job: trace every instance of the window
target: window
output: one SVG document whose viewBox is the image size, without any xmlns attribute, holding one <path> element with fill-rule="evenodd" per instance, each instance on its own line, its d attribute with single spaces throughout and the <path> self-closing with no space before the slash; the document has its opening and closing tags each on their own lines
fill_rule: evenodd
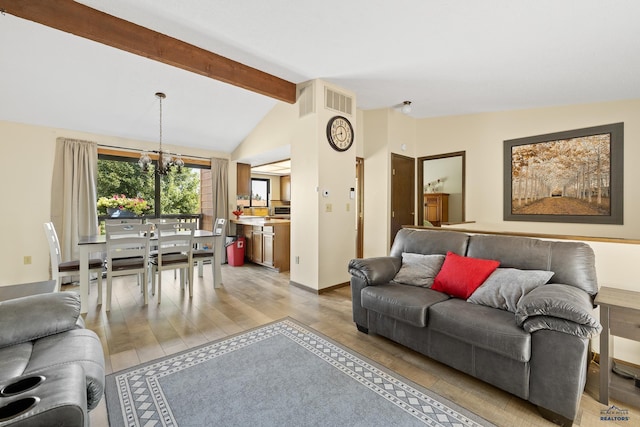
<svg viewBox="0 0 640 427">
<path fill-rule="evenodd" d="M 251 178 L 251 197 L 250 206 L 255 207 L 267 207 L 269 198 L 270 188 L 270 179 L 255 178 Z"/>
<path fill-rule="evenodd" d="M 253 207 L 269 207 L 270 180 L 265 178 L 251 178 L 251 195 L 238 195 L 236 202 L 238 208 Z"/>
<path fill-rule="evenodd" d="M 98 216 L 105 217 L 114 209 L 119 209 L 118 203 L 131 210 L 135 210 L 135 216 L 156 217 L 172 215 L 201 215 L 201 169 L 210 169 L 205 165 L 187 164 L 179 174 L 174 170 L 163 176 L 155 174 L 155 169 L 152 164 L 148 173 L 141 172 L 137 157 L 129 157 L 99 154 L 98 161 L 98 182 L 97 186 L 98 206 Z M 114 195 L 119 200 L 113 201 Z"/>
</svg>

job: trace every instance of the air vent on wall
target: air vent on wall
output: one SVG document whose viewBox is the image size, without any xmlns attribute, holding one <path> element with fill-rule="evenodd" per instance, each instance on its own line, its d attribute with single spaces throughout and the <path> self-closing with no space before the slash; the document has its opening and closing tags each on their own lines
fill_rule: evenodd
<svg viewBox="0 0 640 427">
<path fill-rule="evenodd" d="M 352 116 L 352 98 L 346 95 L 325 87 L 325 107 L 329 109 L 335 110 Z"/>
<path fill-rule="evenodd" d="M 314 105 L 314 92 L 312 83 L 301 87 L 298 90 L 299 116 L 299 117 L 303 117 L 307 115 L 315 112 Z"/>
</svg>

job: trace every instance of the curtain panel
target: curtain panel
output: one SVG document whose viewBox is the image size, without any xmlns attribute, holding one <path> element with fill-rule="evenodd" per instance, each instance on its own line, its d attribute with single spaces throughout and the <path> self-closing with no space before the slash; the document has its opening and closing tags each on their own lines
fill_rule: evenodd
<svg viewBox="0 0 640 427">
<path fill-rule="evenodd" d="M 228 159 L 212 158 L 211 163 L 212 189 L 213 212 L 214 222 L 216 218 L 224 218 L 228 220 L 228 215 L 229 211 L 228 204 L 228 179 L 229 163 Z M 225 235 L 228 235 L 228 229 L 229 225 L 227 220 L 227 226 L 225 229 Z"/>
<path fill-rule="evenodd" d="M 57 138 L 52 183 L 51 212 L 51 219 L 54 224 L 61 245 L 62 260 L 66 261 L 79 258 L 78 243 L 80 236 L 98 235 L 97 203 L 97 143 L 65 138 Z"/>
</svg>

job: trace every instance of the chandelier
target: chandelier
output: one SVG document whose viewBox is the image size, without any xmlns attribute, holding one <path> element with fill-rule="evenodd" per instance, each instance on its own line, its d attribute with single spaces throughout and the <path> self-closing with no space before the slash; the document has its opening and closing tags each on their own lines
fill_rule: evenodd
<svg viewBox="0 0 640 427">
<path fill-rule="evenodd" d="M 174 158 L 172 154 L 168 152 L 164 152 L 162 146 L 162 101 L 167 97 L 163 92 L 158 92 L 154 95 L 159 99 L 159 151 L 153 151 L 153 153 L 157 153 L 158 158 L 157 162 L 156 171 L 157 175 L 165 175 L 171 171 L 175 167 L 177 168 L 177 172 L 181 174 L 184 162 L 179 154 Z M 144 150 L 138 162 L 143 172 L 148 172 L 149 166 L 152 162 L 150 152 Z"/>
</svg>

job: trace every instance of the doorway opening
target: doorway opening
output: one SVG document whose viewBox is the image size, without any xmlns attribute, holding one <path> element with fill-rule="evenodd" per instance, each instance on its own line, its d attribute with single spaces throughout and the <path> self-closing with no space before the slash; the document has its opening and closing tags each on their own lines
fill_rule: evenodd
<svg viewBox="0 0 640 427">
<path fill-rule="evenodd" d="M 418 206 L 423 207 L 418 212 L 418 225 L 433 225 L 438 226 L 444 223 L 460 223 L 465 222 L 465 151 L 454 152 L 418 158 L 418 181 L 417 196 Z"/>
</svg>

